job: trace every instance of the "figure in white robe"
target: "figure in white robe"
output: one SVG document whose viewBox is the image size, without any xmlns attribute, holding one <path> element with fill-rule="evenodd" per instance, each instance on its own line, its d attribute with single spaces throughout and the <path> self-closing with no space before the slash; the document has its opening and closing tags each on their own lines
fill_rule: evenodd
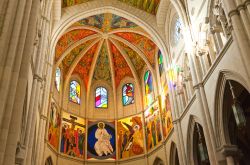
<svg viewBox="0 0 250 165">
<path fill-rule="evenodd" d="M 105 128 L 105 124 L 103 122 L 99 122 L 98 124 L 98 128 L 95 133 L 95 138 L 98 139 L 96 143 L 95 144 L 94 148 L 98 156 L 101 156 L 111 154 L 113 153 L 113 148 L 110 142 L 110 140 L 112 137 L 107 131 Z"/>
</svg>

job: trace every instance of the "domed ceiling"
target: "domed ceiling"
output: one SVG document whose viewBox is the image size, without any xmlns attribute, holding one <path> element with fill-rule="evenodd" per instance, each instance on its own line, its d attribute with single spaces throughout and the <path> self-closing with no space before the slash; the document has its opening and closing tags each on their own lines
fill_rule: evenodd
<svg viewBox="0 0 250 165">
<path fill-rule="evenodd" d="M 61 37 L 56 45 L 55 60 L 56 66 L 59 66 L 62 70 L 64 79 L 71 76 L 73 74 L 77 74 L 81 77 L 85 84 L 86 90 L 89 83 L 93 83 L 94 81 L 103 80 L 107 82 L 112 86 L 117 87 L 122 79 L 126 77 L 136 78 L 135 77 L 141 78 L 142 71 L 146 64 L 149 67 L 155 67 L 155 54 L 157 54 L 158 48 L 143 29 L 134 23 L 126 19 L 116 15 L 108 13 L 96 15 L 81 20 L 71 25 Z"/>
<path fill-rule="evenodd" d="M 124 3 L 125 3 L 129 5 L 145 11 L 151 14 L 154 14 L 154 16 L 157 12 L 160 1 L 161 0 L 117 0 Z M 75 5 L 81 4 L 87 2 L 92 1 L 94 0 L 62 0 L 62 7 L 69 7 Z"/>
</svg>

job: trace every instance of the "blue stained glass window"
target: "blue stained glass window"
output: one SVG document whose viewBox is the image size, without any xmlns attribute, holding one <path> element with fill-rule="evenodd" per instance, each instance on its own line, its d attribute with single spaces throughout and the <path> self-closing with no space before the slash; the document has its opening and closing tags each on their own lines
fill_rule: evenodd
<svg viewBox="0 0 250 165">
<path fill-rule="evenodd" d="M 122 89 L 122 99 L 124 107 L 126 105 L 133 104 L 134 102 L 134 87 L 132 83 L 128 83 L 124 85 Z"/>
<path fill-rule="evenodd" d="M 69 97 L 70 101 L 74 102 L 75 103 L 80 104 L 80 93 L 81 89 L 80 85 L 76 80 L 75 82 L 74 80 L 70 82 L 70 95 Z"/>
<path fill-rule="evenodd" d="M 96 93 L 95 98 L 95 107 L 98 108 L 107 108 L 108 106 L 108 93 L 106 88 L 102 87 L 98 87 L 95 92 L 96 92 L 95 95 Z"/>
</svg>

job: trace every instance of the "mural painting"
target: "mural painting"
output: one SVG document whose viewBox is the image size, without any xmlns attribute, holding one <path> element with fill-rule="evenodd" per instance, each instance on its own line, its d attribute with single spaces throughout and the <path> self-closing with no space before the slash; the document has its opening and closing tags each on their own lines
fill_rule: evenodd
<svg viewBox="0 0 250 165">
<path fill-rule="evenodd" d="M 88 121 L 88 135 L 87 154 L 87 158 L 90 159 L 105 159 L 112 160 L 116 159 L 116 146 L 115 127 L 115 121 L 110 122 L 106 121 Z"/>
<path fill-rule="evenodd" d="M 170 102 L 169 98 L 169 94 L 167 93 L 168 89 L 168 86 L 166 85 L 164 90 L 165 92 L 166 93 L 162 103 L 163 103 L 162 110 L 161 109 L 162 113 L 161 112 L 162 116 L 162 121 L 163 133 L 165 139 L 169 134 L 171 130 L 173 127 L 172 119 L 171 110 Z"/>
<path fill-rule="evenodd" d="M 161 123 L 160 118 L 160 114 L 158 101 L 156 101 L 153 105 L 148 108 L 144 113 L 145 121 L 145 126 L 146 140 L 147 150 L 149 150 L 153 148 L 159 144 L 162 140 Z"/>
<path fill-rule="evenodd" d="M 144 139 L 143 134 L 142 119 L 142 115 L 137 115 L 135 116 L 126 118 L 118 120 L 117 127 L 117 136 L 118 142 L 117 140 L 118 146 L 118 156 L 120 159 L 129 158 L 133 156 L 139 155 L 144 153 Z"/>
<path fill-rule="evenodd" d="M 62 0 L 62 7 L 67 7 L 71 6 L 76 5 L 90 1 L 92 0 Z"/>
<path fill-rule="evenodd" d="M 61 139 L 60 152 L 64 154 L 66 154 L 70 156 L 80 158 L 84 158 L 85 140 L 85 135 L 86 131 L 85 124 L 85 120 L 81 118 L 74 116 L 64 112 L 62 116 L 62 124 Z"/>
<path fill-rule="evenodd" d="M 49 144 L 51 144 L 57 151 L 58 149 L 59 142 L 60 130 L 60 124 L 61 126 L 60 115 L 59 110 L 56 104 L 52 101 L 51 103 L 49 115 L 49 121 L 48 138 Z"/>
</svg>

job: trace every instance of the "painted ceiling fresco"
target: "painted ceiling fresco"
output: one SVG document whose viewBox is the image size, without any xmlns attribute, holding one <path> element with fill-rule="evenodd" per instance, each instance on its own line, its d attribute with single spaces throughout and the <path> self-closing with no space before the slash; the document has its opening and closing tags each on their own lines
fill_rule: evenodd
<svg viewBox="0 0 250 165">
<path fill-rule="evenodd" d="M 87 53 L 83 56 L 75 68 L 73 72 L 73 74 L 77 74 L 80 75 L 80 76 L 84 81 L 86 89 L 87 89 L 87 85 L 89 80 L 89 72 L 91 68 L 91 63 L 92 65 L 94 55 L 96 51 L 98 44 L 98 43 L 96 44 L 89 49 Z"/>
<path fill-rule="evenodd" d="M 55 52 L 55 64 L 61 68 L 65 79 L 70 74 L 77 74 L 80 76 L 87 87 L 91 80 L 95 81 L 102 80 L 107 82 L 117 88 L 121 81 L 126 77 L 134 77 L 133 73 L 140 77 L 141 77 L 143 68 L 148 64 L 144 60 L 148 60 L 150 65 L 154 67 L 155 63 L 155 53 L 158 49 L 156 45 L 147 37 L 148 35 L 143 29 L 134 23 L 126 19 L 116 15 L 108 13 L 88 17 L 73 24 L 67 31 L 58 41 Z M 141 54 L 139 55 L 134 49 L 140 50 Z M 114 78 L 115 84 L 111 83 Z M 130 29 L 130 31 L 125 32 L 126 29 Z M 140 34 L 138 34 L 138 29 L 140 30 Z M 135 72 L 131 71 L 135 68 Z M 89 73 L 93 73 L 92 77 Z M 127 59 L 124 57 L 130 57 Z"/>
<path fill-rule="evenodd" d="M 115 76 L 116 88 L 120 83 L 120 82 L 124 76 L 125 78 L 126 76 L 134 78 L 133 77 L 133 75 L 131 70 L 123 56 L 121 54 L 119 50 L 112 44 L 111 43 L 111 48 L 112 56 L 114 57 L 112 57 L 114 65 L 115 71 Z"/>
<path fill-rule="evenodd" d="M 142 35 L 135 33 L 118 32 L 118 33 L 114 34 L 116 35 L 124 39 L 125 39 L 131 43 L 136 46 L 144 53 L 151 64 L 154 68 L 155 62 L 155 56 L 154 58 L 156 51 L 156 46 L 153 41 L 152 41 L 146 37 Z"/>
<path fill-rule="evenodd" d="M 65 34 L 61 37 L 57 43 L 56 48 L 56 60 L 58 60 L 58 59 L 67 48 L 71 45 L 77 41 L 78 41 L 86 37 L 97 33 L 95 32 L 90 30 L 84 29 L 75 29 L 77 30 L 73 30 Z"/>
<path fill-rule="evenodd" d="M 126 53 L 135 67 L 136 71 L 139 76 L 142 75 L 142 71 L 144 67 L 146 64 L 144 60 L 139 56 L 137 52 L 136 52 L 128 46 L 127 45 L 123 43 L 118 41 L 119 45 L 121 45 L 123 49 Z"/>
<path fill-rule="evenodd" d="M 155 14 L 154 15 L 157 13 L 158 7 L 160 3 L 160 0 L 117 0 L 124 3 L 125 3 L 129 5 L 145 11 L 151 14 Z M 75 5 L 81 4 L 86 2 L 93 1 L 91 0 L 62 0 L 62 7 L 69 7 Z"/>
<path fill-rule="evenodd" d="M 109 32 L 113 30 L 120 29 L 131 29 L 140 31 L 144 32 L 145 31 L 136 24 L 122 17 L 109 13 L 105 13 L 103 14 L 102 14 L 91 16 L 87 18 L 85 18 L 73 24 L 72 27 L 80 26 L 84 26 L 93 27 L 103 32 Z"/>
<path fill-rule="evenodd" d="M 108 55 L 109 56 L 106 44 L 105 45 L 105 41 L 99 53 L 99 54 L 96 64 L 96 66 L 93 77 L 94 80 L 104 80 L 110 83 L 111 83 L 111 78 L 110 63 L 109 59 Z"/>
</svg>

